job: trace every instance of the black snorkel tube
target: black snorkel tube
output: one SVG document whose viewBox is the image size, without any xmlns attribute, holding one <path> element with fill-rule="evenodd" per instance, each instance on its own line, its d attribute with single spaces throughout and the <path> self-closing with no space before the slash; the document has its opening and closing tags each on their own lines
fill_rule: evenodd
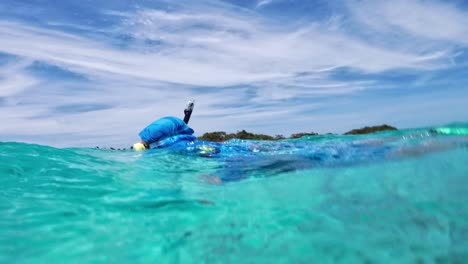
<svg viewBox="0 0 468 264">
<path fill-rule="evenodd" d="M 189 100 L 185 109 L 184 110 L 184 120 L 183 120 L 187 125 L 189 121 L 193 110 L 194 108 L 194 104 L 195 100 L 191 99 L 192 100 Z"/>
</svg>

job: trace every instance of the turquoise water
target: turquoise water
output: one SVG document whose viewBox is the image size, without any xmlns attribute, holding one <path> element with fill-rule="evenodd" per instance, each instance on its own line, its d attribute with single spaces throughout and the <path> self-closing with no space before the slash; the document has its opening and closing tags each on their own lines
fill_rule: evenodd
<svg viewBox="0 0 468 264">
<path fill-rule="evenodd" d="M 275 142 L 233 140 L 224 145 L 225 152 L 205 158 L 192 153 L 175 153 L 165 149 L 142 153 L 82 148 L 57 149 L 52 147 L 19 143 L 0 143 L 0 263 L 465 263 L 468 259 L 468 135 L 437 135 L 425 128 L 360 136 L 321 136 Z"/>
</svg>

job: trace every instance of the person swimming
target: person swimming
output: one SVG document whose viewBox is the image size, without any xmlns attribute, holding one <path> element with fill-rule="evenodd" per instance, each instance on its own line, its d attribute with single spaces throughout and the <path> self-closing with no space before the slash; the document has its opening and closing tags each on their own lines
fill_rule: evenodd
<svg viewBox="0 0 468 264">
<path fill-rule="evenodd" d="M 174 142 L 177 139 L 192 139 L 194 130 L 187 125 L 189 121 L 194 108 L 194 100 L 189 100 L 185 109 L 184 110 L 184 119 L 182 120 L 176 117 L 170 116 L 161 118 L 153 122 L 143 129 L 139 134 L 141 141 L 134 144 L 132 148 L 136 151 L 141 151 L 152 148 L 153 146 L 160 147 L 161 145 L 160 141 L 168 138 L 178 136 L 177 138 L 172 138 Z"/>
</svg>

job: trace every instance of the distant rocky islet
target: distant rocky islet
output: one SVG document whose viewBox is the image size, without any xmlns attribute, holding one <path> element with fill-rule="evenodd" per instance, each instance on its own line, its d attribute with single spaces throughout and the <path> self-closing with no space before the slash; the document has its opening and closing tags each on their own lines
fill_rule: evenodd
<svg viewBox="0 0 468 264">
<path fill-rule="evenodd" d="M 232 139 L 239 139 L 262 140 L 272 140 L 291 139 L 300 138 L 306 136 L 319 136 L 319 133 L 311 132 L 307 132 L 292 134 L 289 138 L 282 135 L 277 135 L 273 136 L 262 134 L 256 134 L 249 132 L 245 130 L 241 130 L 236 133 L 228 133 L 223 131 L 209 132 L 204 134 L 200 137 L 197 138 L 200 140 L 204 140 L 217 142 L 221 142 L 226 141 Z M 385 131 L 394 131 L 399 129 L 385 124 L 384 125 L 374 126 L 368 126 L 361 128 L 348 131 L 343 135 L 354 135 L 367 134 Z M 329 135 L 333 133 L 328 133 L 325 135 Z"/>
</svg>

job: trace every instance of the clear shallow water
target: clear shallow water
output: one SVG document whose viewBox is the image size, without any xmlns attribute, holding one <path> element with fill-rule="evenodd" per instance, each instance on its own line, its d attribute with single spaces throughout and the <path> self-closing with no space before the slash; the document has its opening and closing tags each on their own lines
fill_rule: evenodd
<svg viewBox="0 0 468 264">
<path fill-rule="evenodd" d="M 232 140 L 223 147 L 224 152 L 208 157 L 158 150 L 141 153 L 80 148 L 58 149 L 51 147 L 18 143 L 0 143 L 0 263 L 465 263 L 468 257 L 468 137 L 464 135 L 442 135 L 431 133 L 427 128 L 360 136 L 323 136 L 277 142 Z"/>
</svg>

